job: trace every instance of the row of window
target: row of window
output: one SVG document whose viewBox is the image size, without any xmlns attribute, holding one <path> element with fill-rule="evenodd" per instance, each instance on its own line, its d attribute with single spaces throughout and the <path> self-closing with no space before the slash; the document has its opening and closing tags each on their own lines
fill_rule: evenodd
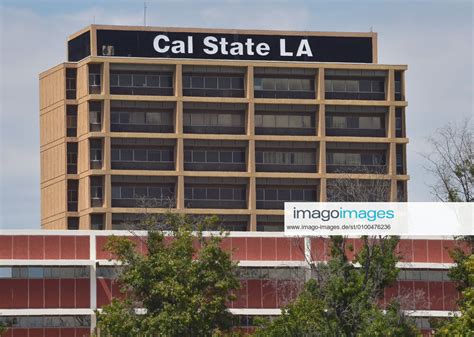
<svg viewBox="0 0 474 337">
<path fill-rule="evenodd" d="M 293 152 L 263 151 L 256 151 L 256 163 L 259 164 L 282 165 L 314 165 L 316 162 L 315 154 L 308 152 L 299 152 L 291 151 Z"/>
<path fill-rule="evenodd" d="M 450 279 L 448 275 L 449 271 L 443 270 L 433 270 L 425 269 L 423 270 L 403 269 L 399 271 L 397 279 L 400 280 L 409 280 L 432 281 L 449 281 Z"/>
<path fill-rule="evenodd" d="M 383 129 L 382 122 L 382 117 L 368 117 L 346 116 L 326 116 L 326 128 L 353 129 Z"/>
<path fill-rule="evenodd" d="M 184 161 L 187 163 L 239 163 L 237 164 L 245 163 L 245 151 L 236 151 L 214 150 L 184 150 Z"/>
<path fill-rule="evenodd" d="M 126 74 L 110 73 L 110 87 L 134 87 L 157 88 L 172 88 L 173 84 L 172 75 L 164 74 Z"/>
<path fill-rule="evenodd" d="M 309 115 L 284 115 L 278 114 L 274 115 L 270 114 L 255 114 L 255 127 L 276 128 L 314 128 L 314 123 L 312 123 L 312 117 Z"/>
<path fill-rule="evenodd" d="M 123 124 L 146 125 L 173 125 L 173 118 L 171 112 L 111 112 L 111 124 Z"/>
<path fill-rule="evenodd" d="M 242 77 L 226 76 L 221 76 L 217 77 L 213 76 L 186 75 L 185 75 L 183 75 L 183 89 L 218 89 L 227 90 L 231 89 L 236 90 L 244 90 L 244 81 Z"/>
<path fill-rule="evenodd" d="M 147 199 L 168 199 L 174 197 L 174 189 L 169 187 L 151 186 L 112 186 L 112 199 L 138 199 L 142 198 Z"/>
<path fill-rule="evenodd" d="M 245 118 L 244 114 L 232 113 L 206 113 L 204 112 L 200 113 L 194 112 L 192 113 L 184 113 L 183 117 L 183 121 L 185 126 L 206 126 L 211 127 L 215 126 L 226 127 L 243 127 L 245 123 Z"/>
<path fill-rule="evenodd" d="M 185 200 L 221 200 L 232 201 L 230 200 L 239 201 L 246 201 L 246 188 L 235 188 L 213 187 L 186 187 L 185 190 Z"/>
<path fill-rule="evenodd" d="M 385 81 L 382 77 L 378 79 L 325 79 L 325 92 L 353 92 L 376 93 L 384 93 Z"/>
<path fill-rule="evenodd" d="M 254 90 L 257 91 L 314 91 L 314 79 L 302 78 L 286 78 L 256 77 L 254 80 Z"/>
<path fill-rule="evenodd" d="M 174 162 L 174 151 L 167 149 L 159 149 L 161 150 L 153 149 L 144 149 L 116 148 L 112 148 L 112 161 L 133 162 Z"/>
<path fill-rule="evenodd" d="M 276 267 L 269 267 L 257 268 L 246 267 L 242 268 L 237 268 L 237 277 L 242 280 L 250 279 L 251 280 L 255 279 L 278 280 L 304 280 L 306 271 L 302 268 Z"/>
<path fill-rule="evenodd" d="M 0 278 L 27 279 L 41 279 L 45 278 L 52 279 L 65 279 L 88 278 L 90 277 L 89 267 L 86 266 L 82 267 L 74 267 L 52 266 L 25 267 L 21 266 L 13 266 L 11 267 L 0 267 Z"/>
<path fill-rule="evenodd" d="M 287 189 L 281 188 L 277 189 L 265 188 L 257 188 L 256 193 L 256 199 L 259 201 L 316 201 L 317 199 L 315 190 L 307 189 Z"/>
<path fill-rule="evenodd" d="M 347 153 L 339 152 L 331 153 L 327 152 L 327 164 L 330 165 L 352 166 L 369 165 L 385 165 L 385 156 L 381 153 Z"/>
<path fill-rule="evenodd" d="M 48 316 L 50 315 L 44 316 L 38 315 L 40 316 L 0 316 L 0 324 L 8 327 L 15 328 L 85 328 L 89 328 L 91 325 L 91 317 L 87 315 L 80 315 Z"/>
</svg>

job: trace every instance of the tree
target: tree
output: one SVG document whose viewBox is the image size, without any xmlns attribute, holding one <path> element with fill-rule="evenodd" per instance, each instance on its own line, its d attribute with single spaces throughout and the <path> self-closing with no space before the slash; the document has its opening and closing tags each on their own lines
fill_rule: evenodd
<svg viewBox="0 0 474 337">
<path fill-rule="evenodd" d="M 449 124 L 437 130 L 434 136 L 428 139 L 430 146 L 430 152 L 423 155 L 429 163 L 425 169 L 435 177 L 436 183 L 431 186 L 433 194 L 438 200 L 446 202 L 470 202 L 474 201 L 474 135 L 472 130 L 474 130 L 471 120 L 467 119 L 461 125 Z"/>
<path fill-rule="evenodd" d="M 306 283 L 302 292 L 295 301 L 282 309 L 282 316 L 273 320 L 260 320 L 256 336 L 281 336 L 285 335 L 298 336 L 418 336 L 419 332 L 416 328 L 413 321 L 400 310 L 400 304 L 396 298 L 385 308 L 384 313 L 377 304 L 386 288 L 396 281 L 399 270 L 396 265 L 400 258 L 396 251 L 399 237 L 362 237 L 362 246 L 351 262 L 346 254 L 355 248 L 347 244 L 347 240 L 340 236 L 332 236 L 330 240 L 330 254 L 328 263 L 319 262 L 317 256 L 310 256 L 307 262 L 311 272 L 311 279 Z M 390 195 L 390 181 L 383 179 L 384 167 L 378 171 L 357 171 L 361 173 L 371 174 L 376 179 L 353 179 L 350 174 L 340 173 L 340 178 L 328 181 L 327 190 L 328 200 L 342 202 L 346 201 L 375 202 L 389 201 Z"/>
<path fill-rule="evenodd" d="M 226 307 L 226 303 L 234 298 L 232 292 L 239 288 L 239 283 L 235 275 L 236 264 L 231 261 L 229 254 L 220 248 L 221 236 L 204 237 L 202 231 L 203 226 L 212 225 L 216 222 L 216 218 L 209 218 L 198 224 L 193 222 L 187 216 L 169 213 L 158 221 L 153 215 L 147 219 L 150 226 L 146 242 L 147 255 L 140 254 L 132 241 L 123 237 L 110 237 L 106 247 L 122 265 L 118 278 L 122 291 L 127 297 L 123 299 L 115 299 L 98 314 L 98 325 L 101 335 L 118 337 L 125 336 L 210 336 L 227 331 L 232 325 L 232 316 Z M 161 223 L 170 229 L 171 240 L 167 240 L 163 231 L 154 229 L 155 223 Z M 192 231 L 198 226 L 197 235 Z M 137 312 L 137 308 L 141 308 L 141 312 Z"/>
<path fill-rule="evenodd" d="M 446 202 L 474 202 L 474 138 L 472 121 L 466 118 L 461 125 L 449 124 L 437 130 L 434 136 L 429 139 L 431 147 L 430 153 L 424 155 L 428 162 L 426 169 L 436 178 L 436 182 L 432 187 L 433 193 L 438 200 Z M 457 283 L 458 289 L 463 295 L 458 304 L 463 315 L 435 323 L 439 328 L 439 333 L 446 335 L 458 335 L 459 328 L 472 326 L 473 314 L 473 278 L 474 270 L 472 265 L 474 257 L 474 236 L 462 236 L 457 238 L 458 245 L 449 252 L 455 263 L 449 272 L 449 277 Z"/>
<path fill-rule="evenodd" d="M 462 292 L 462 299 L 460 303 L 460 308 L 461 315 L 455 317 L 447 322 L 437 330 L 437 336 L 445 337 L 454 336 L 472 336 L 474 329 L 474 255 L 472 255 L 462 263 L 469 274 L 469 282 L 466 287 Z"/>
<path fill-rule="evenodd" d="M 399 238 L 391 237 L 372 239 L 363 236 L 363 246 L 352 262 L 348 260 L 346 253 L 350 247 L 346 247 L 343 237 L 332 237 L 330 259 L 327 264 L 319 262 L 313 265 L 313 277 L 306 283 L 302 292 L 295 301 L 282 309 L 282 315 L 272 321 L 261 320 L 256 335 L 261 337 L 276 336 L 418 336 L 419 332 L 411 320 L 401 312 L 398 302 L 394 301 L 388 305 L 384 314 L 377 305 L 377 301 L 383 294 L 383 289 L 394 282 L 398 274 L 396 264 L 399 258 L 395 251 Z"/>
<path fill-rule="evenodd" d="M 7 329 L 1 322 L 0 324 L 0 336 L 2 336 L 7 330 Z"/>
</svg>

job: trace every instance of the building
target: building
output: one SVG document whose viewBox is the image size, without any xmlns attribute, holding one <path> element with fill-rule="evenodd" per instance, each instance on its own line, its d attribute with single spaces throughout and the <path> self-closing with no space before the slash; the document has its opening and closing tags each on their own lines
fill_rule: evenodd
<svg viewBox="0 0 474 337">
<path fill-rule="evenodd" d="M 241 231 L 282 231 L 284 201 L 324 201 L 337 199 L 331 187 L 341 179 L 357 179 L 368 184 L 376 178 L 387 187 L 383 199 L 394 201 L 407 199 L 405 148 L 408 141 L 405 134 L 405 65 L 385 65 L 377 63 L 377 33 L 339 33 L 189 29 L 92 25 L 71 36 L 68 42 L 68 61 L 40 74 L 41 168 L 41 226 L 45 229 L 122 229 L 124 222 L 132 222 L 147 207 L 148 211 L 158 213 L 171 209 L 190 214 L 217 214 L 227 229 Z"/>
<path fill-rule="evenodd" d="M 79 231 L 38 230 L 34 231 L 11 231 L 0 234 L 0 323 L 9 324 L 9 329 L 3 337 L 89 337 L 95 325 L 95 310 L 109 303 L 113 297 L 121 296 L 119 286 L 114 281 L 114 262 L 108 260 L 112 257 L 102 249 L 109 235 L 125 235 L 136 241 L 140 250 L 146 249 L 138 236 L 147 234 L 138 232 L 133 234 L 128 231 Z M 252 331 L 254 315 L 279 315 L 281 306 L 296 296 L 306 272 L 305 249 L 310 251 L 317 261 L 327 260 L 328 240 L 323 238 L 311 239 L 308 246 L 301 239 L 284 237 L 283 233 L 231 232 L 229 237 L 224 239 L 223 247 L 233 250 L 233 259 L 240 261 L 242 287 L 235 301 L 229 304 L 230 311 L 238 316 L 243 331 Z M 447 270 L 454 264 L 448 252 L 455 244 L 452 238 L 401 238 L 398 248 L 403 258 L 398 264 L 401 269 L 397 282 L 385 291 L 382 306 L 395 296 L 399 297 L 404 310 L 414 317 L 424 336 L 433 336 L 429 321 L 433 317 L 446 317 L 455 310 L 458 297 L 456 286 L 447 276 Z M 350 237 L 349 241 L 357 250 L 360 245 L 360 239 Z"/>
</svg>

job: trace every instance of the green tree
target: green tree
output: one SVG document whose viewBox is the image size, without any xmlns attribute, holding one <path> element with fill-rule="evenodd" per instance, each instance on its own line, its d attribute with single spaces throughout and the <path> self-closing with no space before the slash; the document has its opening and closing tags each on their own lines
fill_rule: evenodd
<svg viewBox="0 0 474 337">
<path fill-rule="evenodd" d="M 4 327 L 2 323 L 0 323 L 0 336 L 7 331 L 7 328 L 5 326 Z"/>
<path fill-rule="evenodd" d="M 449 320 L 437 330 L 437 336 L 445 337 L 454 336 L 474 336 L 474 255 L 472 255 L 462 263 L 469 276 L 468 283 L 462 292 L 462 298 L 459 309 L 460 309 L 461 315 L 456 316 Z"/>
<path fill-rule="evenodd" d="M 202 228 L 215 225 L 216 219 L 205 219 L 197 226 L 189 217 L 182 215 L 168 214 L 159 220 L 153 217 L 146 219 L 149 224 L 159 224 L 170 230 L 171 240 L 167 240 L 163 231 L 150 227 L 146 241 L 147 255 L 138 253 L 133 242 L 123 237 L 111 237 L 106 247 L 122 265 L 118 278 L 122 291 L 126 295 L 126 299 L 115 299 L 98 314 L 98 326 L 101 336 L 125 337 L 132 336 L 202 336 L 220 335 L 232 327 L 232 316 L 226 307 L 226 303 L 234 298 L 232 292 L 240 287 L 235 273 L 236 264 L 230 260 L 230 254 L 220 248 L 222 236 L 203 237 Z M 135 308 L 140 308 L 142 312 L 137 312 Z"/>
<path fill-rule="evenodd" d="M 398 274 L 396 264 L 399 258 L 395 250 L 399 239 L 395 237 L 387 237 L 375 239 L 363 238 L 363 246 L 352 262 L 347 257 L 347 250 L 353 249 L 345 246 L 345 240 L 341 237 L 332 237 L 330 259 L 327 264 L 319 263 L 314 265 L 311 280 L 306 283 L 302 292 L 295 301 L 282 309 L 282 315 L 272 321 L 261 320 L 256 335 L 261 337 L 274 336 L 401 336 L 418 336 L 419 332 L 411 320 L 402 313 L 397 302 L 392 302 L 384 312 L 376 305 L 377 301 L 383 294 L 383 289 L 394 282 Z"/>
</svg>

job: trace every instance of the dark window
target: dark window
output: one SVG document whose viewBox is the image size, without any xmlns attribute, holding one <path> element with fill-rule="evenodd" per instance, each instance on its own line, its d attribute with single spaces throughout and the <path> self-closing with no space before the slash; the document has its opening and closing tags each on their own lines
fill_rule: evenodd
<svg viewBox="0 0 474 337">
<path fill-rule="evenodd" d="M 232 161 L 232 152 L 228 151 L 224 151 L 220 152 L 220 162 L 227 163 L 231 163 Z"/>
<path fill-rule="evenodd" d="M 220 199 L 223 200 L 233 200 L 233 190 L 229 188 L 221 188 L 220 191 Z"/>
</svg>

